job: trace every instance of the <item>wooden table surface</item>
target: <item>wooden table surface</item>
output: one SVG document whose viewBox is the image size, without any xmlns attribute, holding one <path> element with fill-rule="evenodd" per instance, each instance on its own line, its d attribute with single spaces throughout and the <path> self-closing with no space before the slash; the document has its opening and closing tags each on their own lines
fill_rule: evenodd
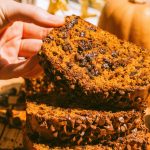
<svg viewBox="0 0 150 150">
<path fill-rule="evenodd" d="M 25 111 L 26 110 L 12 110 L 13 116 L 9 118 L 10 119 L 6 121 L 8 122 L 5 122 L 1 120 L 0 123 L 0 150 L 11 150 L 18 149 L 16 150 L 23 149 L 23 144 L 22 140 L 23 138 L 22 129 L 25 125 L 25 117 L 26 119 L 25 114 L 26 116 Z M 17 119 L 15 118 L 20 118 L 21 124 L 19 127 L 14 125 L 13 124 L 13 120 Z M 4 116 L 6 112 L 5 109 L 0 108 L 0 116 Z"/>
</svg>

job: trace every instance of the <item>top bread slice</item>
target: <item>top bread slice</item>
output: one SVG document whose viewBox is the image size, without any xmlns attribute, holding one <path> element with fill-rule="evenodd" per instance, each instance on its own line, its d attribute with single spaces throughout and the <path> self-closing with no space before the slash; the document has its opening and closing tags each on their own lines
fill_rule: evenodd
<svg viewBox="0 0 150 150">
<path fill-rule="evenodd" d="M 79 16 L 72 16 L 66 17 L 66 22 L 62 27 L 54 28 L 44 40 L 41 50 L 39 52 L 40 62 L 44 69 L 46 74 L 54 81 L 58 81 L 64 85 L 72 94 L 78 97 L 82 100 L 88 101 L 89 99 L 91 103 L 95 103 L 98 105 L 107 104 L 111 106 L 117 107 L 129 108 L 131 107 L 139 109 L 144 108 L 149 98 L 149 90 L 150 78 L 149 74 L 150 70 L 150 59 L 149 50 L 138 47 L 130 43 L 120 40 L 115 36 L 83 20 Z"/>
</svg>

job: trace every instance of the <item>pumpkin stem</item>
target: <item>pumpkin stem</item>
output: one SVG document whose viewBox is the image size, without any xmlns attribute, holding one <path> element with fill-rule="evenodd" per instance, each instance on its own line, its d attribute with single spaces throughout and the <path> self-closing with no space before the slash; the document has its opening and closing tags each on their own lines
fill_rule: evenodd
<svg viewBox="0 0 150 150">
<path fill-rule="evenodd" d="M 147 0 L 128 0 L 131 2 L 136 3 L 143 4 L 147 2 Z"/>
</svg>

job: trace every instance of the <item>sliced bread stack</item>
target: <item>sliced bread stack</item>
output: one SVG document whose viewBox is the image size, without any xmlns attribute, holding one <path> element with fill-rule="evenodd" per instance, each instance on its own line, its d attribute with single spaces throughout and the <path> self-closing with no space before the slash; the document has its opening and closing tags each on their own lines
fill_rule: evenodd
<svg viewBox="0 0 150 150">
<path fill-rule="evenodd" d="M 149 142 L 148 139 L 148 131 L 144 123 L 144 111 L 148 105 L 149 100 L 150 82 L 150 78 L 149 74 L 150 70 L 150 55 L 148 55 L 149 51 L 138 47 L 130 43 L 119 40 L 114 36 L 100 29 L 76 16 L 71 16 L 66 18 L 66 23 L 61 27 L 53 29 L 43 41 L 43 45 L 39 53 L 40 62 L 45 71 L 45 75 L 37 79 L 27 80 L 27 111 L 27 121 L 26 130 L 24 134 L 24 141 L 26 149 L 44 150 L 55 149 L 100 150 L 105 150 L 109 149 L 116 150 L 132 150 L 143 150 L 148 149 Z"/>
</svg>

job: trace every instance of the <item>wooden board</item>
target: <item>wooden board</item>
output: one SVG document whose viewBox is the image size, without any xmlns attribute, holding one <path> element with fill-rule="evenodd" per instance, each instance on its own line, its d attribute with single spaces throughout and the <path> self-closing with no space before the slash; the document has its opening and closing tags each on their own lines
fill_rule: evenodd
<svg viewBox="0 0 150 150">
<path fill-rule="evenodd" d="M 0 122 L 0 150 L 10 150 L 19 149 L 23 149 L 23 141 L 22 143 L 23 135 L 22 130 L 23 126 L 25 126 L 26 115 L 25 114 L 25 110 L 12 110 L 12 117 L 8 119 L 11 120 L 13 120 L 13 118 L 19 117 L 21 122 L 22 122 L 21 126 L 17 127 L 13 126 L 11 123 L 11 121 L 6 123 L 4 123 Z M 5 111 L 6 113 L 5 109 L 0 108 L 2 109 L 0 109 L 0 114 L 4 114 L 0 116 L 5 116 Z"/>
<path fill-rule="evenodd" d="M 16 79 L 4 80 L 0 80 L 0 94 L 1 98 L 0 109 L 0 150 L 6 150 L 23 149 L 23 141 L 22 143 L 23 135 L 22 130 L 23 126 L 25 126 L 26 117 L 25 108 L 25 102 L 24 104 L 21 100 L 22 103 L 18 102 L 18 99 L 20 92 L 22 89 L 24 85 L 24 79 L 20 78 L 14 78 Z M 10 94 L 10 92 L 14 87 L 16 90 L 15 94 L 13 93 Z M 3 101 L 5 101 L 6 104 L 4 106 L 2 102 Z M 8 98 L 3 98 L 4 95 L 4 97 L 6 96 Z"/>
</svg>

